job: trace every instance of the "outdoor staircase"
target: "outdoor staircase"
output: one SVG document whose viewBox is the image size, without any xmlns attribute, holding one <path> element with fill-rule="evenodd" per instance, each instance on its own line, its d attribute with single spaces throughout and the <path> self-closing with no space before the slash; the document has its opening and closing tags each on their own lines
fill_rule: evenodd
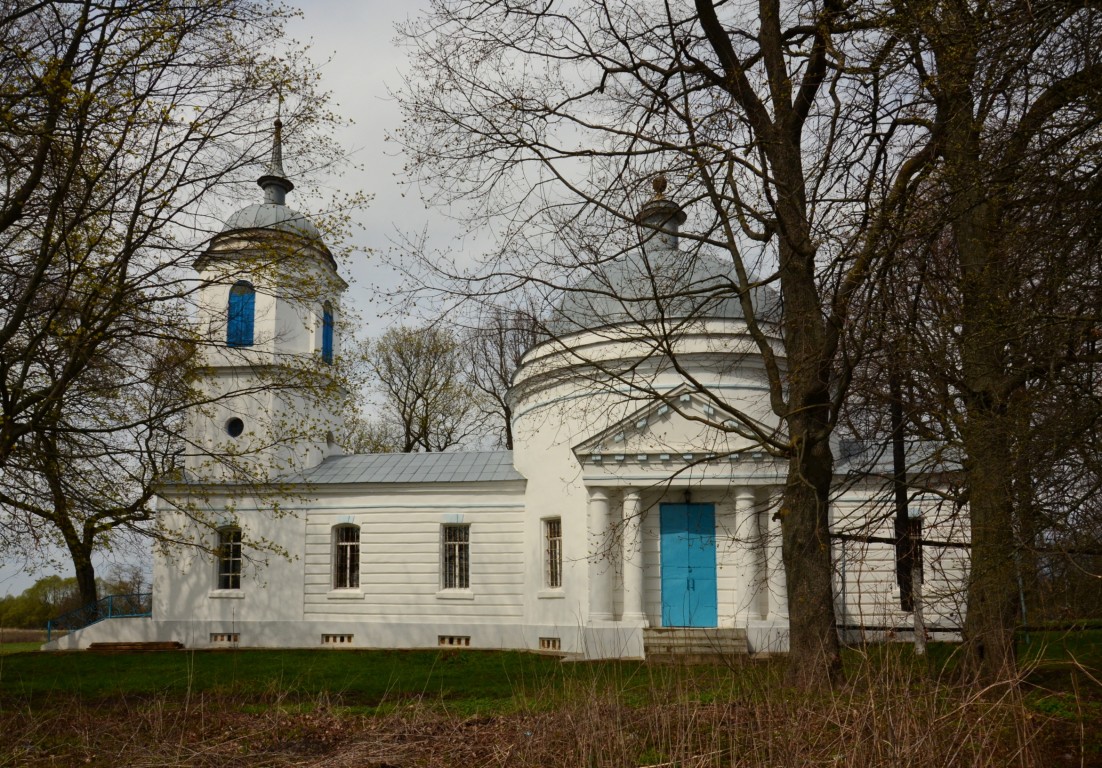
<svg viewBox="0 0 1102 768">
<path fill-rule="evenodd" d="M 644 651 L 648 661 L 687 663 L 711 663 L 739 658 L 747 658 L 749 653 L 746 630 L 733 628 L 695 628 L 671 627 L 667 628 L 649 628 L 644 630 Z"/>
<path fill-rule="evenodd" d="M 114 595 L 108 596 L 51 620 L 47 624 L 47 642 L 51 641 L 57 631 L 70 632 L 81 629 L 106 619 L 144 617 L 152 616 L 152 592 Z"/>
</svg>

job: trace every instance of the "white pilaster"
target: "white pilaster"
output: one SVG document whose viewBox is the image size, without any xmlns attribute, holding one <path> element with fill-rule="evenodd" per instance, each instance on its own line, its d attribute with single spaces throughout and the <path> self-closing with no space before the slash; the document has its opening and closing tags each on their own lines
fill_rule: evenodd
<svg viewBox="0 0 1102 768">
<path fill-rule="evenodd" d="M 761 537 L 758 525 L 755 490 L 751 487 L 737 488 L 735 495 L 735 526 L 736 548 L 734 553 L 736 588 L 736 622 L 740 625 L 749 620 L 761 619 L 760 604 L 757 593 L 761 586 L 758 568 Z"/>
<path fill-rule="evenodd" d="M 611 621 L 613 617 L 612 607 L 613 573 L 611 548 L 614 542 L 610 535 L 609 504 L 609 496 L 607 490 L 602 488 L 593 488 L 590 492 L 588 503 L 589 537 L 591 553 L 589 560 L 589 620 L 594 621 Z"/>
<path fill-rule="evenodd" d="M 640 491 L 634 489 L 626 489 L 624 493 L 623 508 L 623 606 L 622 621 L 631 622 L 646 622 L 646 617 L 643 604 L 644 568 Z"/>
<path fill-rule="evenodd" d="M 783 500 L 783 491 L 779 488 L 771 488 L 769 502 L 766 510 L 768 535 L 766 543 L 769 596 L 768 619 L 788 619 L 788 604 L 786 578 L 782 554 L 782 535 L 780 518 L 778 514 Z"/>
</svg>

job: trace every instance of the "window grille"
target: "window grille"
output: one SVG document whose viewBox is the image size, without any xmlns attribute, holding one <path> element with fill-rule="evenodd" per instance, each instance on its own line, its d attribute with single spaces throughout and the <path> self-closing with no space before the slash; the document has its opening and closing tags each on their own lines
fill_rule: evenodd
<svg viewBox="0 0 1102 768">
<path fill-rule="evenodd" d="M 341 525 L 334 528 L 334 566 L 333 589 L 353 589 L 359 587 L 360 535 L 360 527 L 353 525 Z"/>
<path fill-rule="evenodd" d="M 443 566 L 442 583 L 444 589 L 469 589 L 469 525 L 445 525 L 443 529 Z"/>
<path fill-rule="evenodd" d="M 210 633 L 210 643 L 239 643 L 239 633 Z"/>
<path fill-rule="evenodd" d="M 322 634 L 321 639 L 322 644 L 329 645 L 351 644 L 355 635 L 351 634 Z"/>
<path fill-rule="evenodd" d="M 556 651 L 561 650 L 561 639 L 558 637 L 539 637 L 539 646 L 540 650 Z"/>
<path fill-rule="evenodd" d="M 227 324 L 227 345 L 233 347 L 253 346 L 254 339 L 255 289 L 248 281 L 238 281 L 230 290 L 228 305 Z"/>
<path fill-rule="evenodd" d="M 561 519 L 547 519 L 545 523 L 545 583 L 548 588 L 557 589 L 562 587 L 562 530 Z"/>
<path fill-rule="evenodd" d="M 241 532 L 240 528 L 223 528 L 219 532 L 218 567 L 218 589 L 240 589 L 242 559 Z"/>
<path fill-rule="evenodd" d="M 438 645 L 442 647 L 470 647 L 470 636 L 450 636 L 442 635 L 438 637 Z"/>
</svg>

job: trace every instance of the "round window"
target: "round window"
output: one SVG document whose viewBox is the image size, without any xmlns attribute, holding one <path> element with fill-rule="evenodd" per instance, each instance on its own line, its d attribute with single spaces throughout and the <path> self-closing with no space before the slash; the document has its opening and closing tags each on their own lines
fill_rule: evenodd
<svg viewBox="0 0 1102 768">
<path fill-rule="evenodd" d="M 232 437 L 237 438 L 244 432 L 244 425 L 243 420 L 237 417 L 232 417 L 226 422 L 225 427 L 227 433 Z"/>
</svg>

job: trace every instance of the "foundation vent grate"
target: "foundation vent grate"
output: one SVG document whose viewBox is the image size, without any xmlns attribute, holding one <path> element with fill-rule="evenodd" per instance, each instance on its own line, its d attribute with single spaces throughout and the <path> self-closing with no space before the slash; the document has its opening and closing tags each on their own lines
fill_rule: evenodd
<svg viewBox="0 0 1102 768">
<path fill-rule="evenodd" d="M 321 634 L 321 643 L 324 645 L 347 645 L 353 643 L 354 634 Z"/>
</svg>

